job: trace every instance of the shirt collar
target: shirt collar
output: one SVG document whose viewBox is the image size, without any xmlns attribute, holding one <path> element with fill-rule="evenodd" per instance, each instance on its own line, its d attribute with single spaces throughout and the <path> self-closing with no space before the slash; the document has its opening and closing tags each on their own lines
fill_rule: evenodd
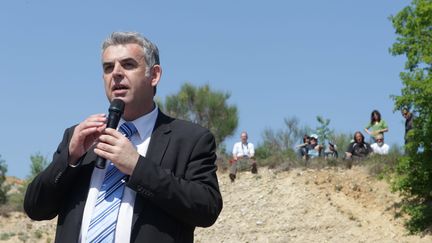
<svg viewBox="0 0 432 243">
<path fill-rule="evenodd" d="M 142 140 L 145 139 L 147 134 L 151 134 L 152 129 L 153 130 L 158 114 L 158 107 L 155 103 L 154 109 L 150 112 L 132 121 L 131 121 L 137 129 L 138 134 Z M 126 122 L 122 117 L 119 124 L 119 127 L 124 123 Z"/>
</svg>

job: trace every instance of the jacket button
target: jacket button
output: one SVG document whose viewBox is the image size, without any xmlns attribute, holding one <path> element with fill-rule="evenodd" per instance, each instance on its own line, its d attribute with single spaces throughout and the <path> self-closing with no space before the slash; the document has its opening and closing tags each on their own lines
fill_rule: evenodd
<svg viewBox="0 0 432 243">
<path fill-rule="evenodd" d="M 62 176 L 62 172 L 59 172 L 55 178 L 54 182 L 55 182 L 56 185 L 58 183 L 61 176 Z"/>
<path fill-rule="evenodd" d="M 144 190 L 144 188 L 140 185 L 138 185 L 137 188 L 138 192 L 143 192 Z"/>
</svg>

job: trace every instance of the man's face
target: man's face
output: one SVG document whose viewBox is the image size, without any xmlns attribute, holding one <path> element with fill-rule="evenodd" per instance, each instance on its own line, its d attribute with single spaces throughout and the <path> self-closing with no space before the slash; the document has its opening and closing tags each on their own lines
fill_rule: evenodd
<svg viewBox="0 0 432 243">
<path fill-rule="evenodd" d="M 358 142 L 358 143 L 362 142 L 362 135 L 360 133 L 356 133 L 355 138 L 356 142 Z"/>
<path fill-rule="evenodd" d="M 384 145 L 384 139 L 382 138 L 377 138 L 376 141 L 377 145 L 381 147 L 382 146 Z"/>
<path fill-rule="evenodd" d="M 150 111 L 153 106 L 153 89 L 158 83 L 160 76 L 160 68 L 158 64 L 154 73 L 155 68 L 149 72 L 149 77 L 146 77 L 146 73 L 147 65 L 144 57 L 143 50 L 138 44 L 127 44 L 125 45 L 116 45 L 107 47 L 102 55 L 103 71 L 103 76 L 105 87 L 105 91 L 107 96 L 110 101 L 114 99 L 122 99 L 125 103 L 125 108 L 124 117 L 128 120 L 132 120 Z"/>
<path fill-rule="evenodd" d="M 409 112 L 405 110 L 402 111 L 402 115 L 406 120 L 409 116 Z"/>
<path fill-rule="evenodd" d="M 242 143 L 247 143 L 248 137 L 249 136 L 245 133 L 242 133 L 241 135 L 241 139 Z"/>
</svg>

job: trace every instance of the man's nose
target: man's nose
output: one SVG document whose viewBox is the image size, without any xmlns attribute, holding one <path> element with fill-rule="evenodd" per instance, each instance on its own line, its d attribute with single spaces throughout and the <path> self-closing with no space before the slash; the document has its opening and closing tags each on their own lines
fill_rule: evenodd
<svg viewBox="0 0 432 243">
<path fill-rule="evenodd" d="M 113 72 L 113 76 L 114 80 L 121 80 L 124 76 L 124 72 L 122 71 L 124 71 L 120 63 L 116 62 L 114 66 Z"/>
</svg>

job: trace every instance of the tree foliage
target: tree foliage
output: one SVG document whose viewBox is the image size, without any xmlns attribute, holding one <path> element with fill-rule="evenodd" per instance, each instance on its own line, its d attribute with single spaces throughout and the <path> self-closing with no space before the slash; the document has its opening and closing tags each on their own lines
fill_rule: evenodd
<svg viewBox="0 0 432 243">
<path fill-rule="evenodd" d="M 5 204 L 7 201 L 7 193 L 9 189 L 10 188 L 6 185 L 5 184 L 6 180 L 7 166 L 6 161 L 1 158 L 1 154 L 0 157 L 0 205 L 3 204 Z"/>
<path fill-rule="evenodd" d="M 325 119 L 325 118 L 321 116 L 317 116 L 316 118 L 319 124 L 319 125 L 316 129 L 317 134 L 319 138 L 319 142 L 323 144 L 325 144 L 325 141 L 330 139 L 330 135 L 334 133 L 329 127 L 330 121 L 330 119 Z"/>
<path fill-rule="evenodd" d="M 205 85 L 200 87 L 196 87 L 186 82 L 181 88 L 178 94 L 166 96 L 164 108 L 167 113 L 172 116 L 197 123 L 204 127 L 208 128 L 215 136 L 216 143 L 219 145 L 223 142 L 225 138 L 232 135 L 237 127 L 238 121 L 237 106 L 227 104 L 227 100 L 231 97 L 229 93 L 216 91 L 212 91 L 209 85 Z"/>
<path fill-rule="evenodd" d="M 349 145 L 353 139 L 353 135 L 350 133 L 336 132 L 332 131 L 329 135 L 329 141 L 330 141 L 337 146 L 337 150 L 339 154 L 340 157 L 343 157 L 345 155 L 345 151 L 347 151 Z"/>
<path fill-rule="evenodd" d="M 262 142 L 257 147 L 256 151 L 256 155 L 258 162 L 262 165 L 271 163 L 276 164 L 282 163 L 288 159 L 295 159 L 295 154 L 294 147 L 297 143 L 301 143 L 301 140 L 304 134 L 309 134 L 311 129 L 305 126 L 301 128 L 298 118 L 294 117 L 290 118 L 285 118 L 284 121 L 285 127 L 276 131 L 270 128 L 265 129 L 262 134 Z"/>
<path fill-rule="evenodd" d="M 37 175 L 44 170 L 47 165 L 48 165 L 48 161 L 47 158 L 46 158 L 39 153 L 37 153 L 35 154 L 30 156 L 31 163 L 30 167 L 30 171 L 29 180 L 30 181 Z"/>
<path fill-rule="evenodd" d="M 405 71 L 400 74 L 403 85 L 400 96 L 393 96 L 395 103 L 395 110 L 404 107 L 411 107 L 415 113 L 414 127 L 408 135 L 408 143 L 405 148 L 406 155 L 399 162 L 396 172 L 397 176 L 393 185 L 395 190 L 400 191 L 404 196 L 404 210 L 410 214 L 411 218 L 407 223 L 408 229 L 412 232 L 417 232 L 423 230 L 432 225 L 432 115 L 432 10 L 432 0 L 413 0 L 411 4 L 395 15 L 390 17 L 398 37 L 390 50 L 393 55 L 402 55 L 406 56 Z"/>
</svg>

